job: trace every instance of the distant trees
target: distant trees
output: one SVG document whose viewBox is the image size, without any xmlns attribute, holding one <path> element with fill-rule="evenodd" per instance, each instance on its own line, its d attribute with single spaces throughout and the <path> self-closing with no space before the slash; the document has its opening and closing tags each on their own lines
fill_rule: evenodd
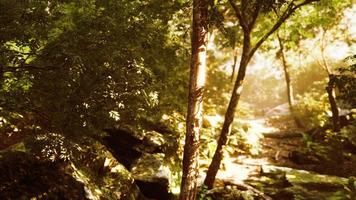
<svg viewBox="0 0 356 200">
<path fill-rule="evenodd" d="M 330 60 L 326 54 L 326 50 L 330 42 L 343 41 L 348 43 L 348 36 L 343 34 L 341 35 L 331 30 L 337 28 L 339 33 L 341 29 L 343 29 L 340 23 L 344 16 L 344 12 L 347 7 L 351 7 L 353 5 L 352 1 L 343 1 L 337 0 L 333 1 L 326 1 L 315 6 L 306 20 L 310 24 L 308 28 L 302 29 L 300 26 L 302 22 L 300 17 L 293 16 L 294 27 L 288 27 L 290 33 L 294 32 L 293 37 L 298 33 L 298 39 L 290 42 L 298 43 L 307 38 L 314 37 L 318 38 L 318 41 L 315 46 L 304 51 L 311 51 L 319 53 L 319 58 L 313 56 L 313 53 L 305 52 L 304 56 L 312 56 L 313 59 L 328 76 L 328 82 L 325 88 L 331 113 L 332 113 L 332 123 L 333 129 L 336 133 L 340 130 L 339 107 L 336 96 L 337 79 L 338 73 L 335 69 L 336 62 Z M 315 51 L 316 48 L 320 51 Z M 330 30 L 333 33 L 329 33 Z"/>
<path fill-rule="evenodd" d="M 200 134 L 199 134 L 202 123 L 203 96 L 205 84 L 207 40 L 208 23 L 207 19 L 208 9 L 208 5 L 207 0 L 193 0 L 193 11 L 192 34 L 191 46 L 192 50 L 191 56 L 189 89 L 188 108 L 186 122 L 186 131 L 183 160 L 183 173 L 181 187 L 180 200 L 193 200 L 196 198 L 197 190 L 197 180 L 199 173 L 198 163 L 199 157 Z"/>
</svg>

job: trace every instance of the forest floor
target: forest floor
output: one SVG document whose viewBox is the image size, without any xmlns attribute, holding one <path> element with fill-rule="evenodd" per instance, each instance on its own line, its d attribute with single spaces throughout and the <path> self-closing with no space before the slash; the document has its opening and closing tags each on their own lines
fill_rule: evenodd
<svg viewBox="0 0 356 200">
<path fill-rule="evenodd" d="M 298 169 L 307 169 L 309 166 L 297 164 L 291 161 L 289 157 L 290 152 L 301 149 L 304 145 L 303 140 L 300 134 L 295 134 L 300 131 L 293 123 L 292 121 L 274 121 L 272 124 L 266 116 L 266 118 L 250 119 L 243 119 L 239 120 L 241 124 L 246 124 L 250 127 L 248 133 L 255 135 L 250 138 L 256 138 L 255 141 L 259 144 L 259 155 L 242 155 L 235 157 L 224 159 L 224 169 L 219 171 L 218 178 L 225 179 L 232 179 L 236 182 L 242 182 L 250 177 L 261 173 L 262 168 L 270 166 L 282 167 L 286 167 Z"/>
<path fill-rule="evenodd" d="M 348 183 L 347 177 L 334 176 L 338 169 L 334 169 L 335 174 L 332 172 L 327 174 L 319 173 L 315 169 L 315 163 L 309 163 L 302 161 L 296 162 L 293 157 L 293 152 L 301 151 L 307 147 L 302 136 L 302 130 L 298 129 L 292 120 L 281 120 L 277 120 L 266 117 L 261 118 L 239 120 L 240 123 L 249 125 L 249 129 L 248 134 L 253 134 L 252 138 L 259 144 L 259 153 L 256 155 L 241 155 L 224 159 L 222 168 L 217 175 L 217 179 L 215 187 L 230 185 L 236 185 L 247 184 L 252 186 L 271 196 L 275 199 L 328 199 L 332 198 L 341 199 L 347 199 L 348 192 L 346 188 Z M 346 162 L 341 166 L 347 168 L 356 169 L 356 162 Z"/>
</svg>

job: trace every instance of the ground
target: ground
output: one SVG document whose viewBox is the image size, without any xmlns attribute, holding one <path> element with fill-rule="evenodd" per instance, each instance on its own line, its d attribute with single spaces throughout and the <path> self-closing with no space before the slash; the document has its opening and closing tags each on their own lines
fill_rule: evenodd
<svg viewBox="0 0 356 200">
<path fill-rule="evenodd" d="M 259 146 L 259 153 L 256 155 L 242 155 L 227 157 L 224 158 L 221 170 L 218 172 L 215 187 L 230 185 L 251 185 L 276 199 L 286 200 L 291 199 L 348 199 L 348 193 L 345 189 L 348 183 L 348 179 L 344 177 L 332 176 L 332 173 L 327 175 L 316 172 L 315 164 L 308 163 L 303 161 L 299 162 L 293 156 L 294 152 L 303 150 L 306 146 L 302 136 L 302 130 L 296 127 L 293 121 L 287 117 L 283 116 L 278 119 L 275 118 L 263 117 L 255 119 L 239 119 L 238 121 L 249 126 L 248 134 L 251 135 L 247 139 Z M 346 162 L 346 167 L 356 169 L 356 162 Z"/>
</svg>

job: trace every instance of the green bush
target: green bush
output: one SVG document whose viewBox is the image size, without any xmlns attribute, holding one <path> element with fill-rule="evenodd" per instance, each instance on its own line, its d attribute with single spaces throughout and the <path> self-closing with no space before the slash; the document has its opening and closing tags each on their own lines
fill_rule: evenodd
<svg viewBox="0 0 356 200">
<path fill-rule="evenodd" d="M 298 103 L 295 108 L 295 114 L 298 119 L 303 123 L 302 125 L 307 128 L 319 127 L 323 126 L 327 123 L 328 119 L 328 113 L 330 109 L 330 106 L 329 106 L 327 94 L 323 92 L 315 90 L 311 90 L 313 91 L 306 93 L 302 96 L 298 96 Z"/>
</svg>

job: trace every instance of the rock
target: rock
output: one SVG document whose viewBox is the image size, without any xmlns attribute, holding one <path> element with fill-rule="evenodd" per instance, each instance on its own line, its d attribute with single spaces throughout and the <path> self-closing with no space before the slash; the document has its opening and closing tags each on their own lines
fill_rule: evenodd
<svg viewBox="0 0 356 200">
<path fill-rule="evenodd" d="M 270 196 L 274 199 L 289 200 L 294 200 L 295 198 L 293 192 L 283 189 L 281 190 L 276 192 L 276 193 Z"/>
<path fill-rule="evenodd" d="M 309 154 L 302 152 L 294 150 L 288 153 L 288 159 L 297 164 L 318 164 L 320 161 L 316 158 Z"/>
<path fill-rule="evenodd" d="M 163 145 L 165 142 L 163 135 L 158 132 L 154 131 L 143 131 L 142 134 L 138 134 L 133 131 L 130 131 L 130 129 L 106 129 L 105 131 L 109 134 L 103 138 L 104 143 L 109 149 L 118 161 L 124 165 L 128 169 L 130 169 L 132 164 L 139 158 L 141 157 L 143 153 L 163 153 Z"/>
<path fill-rule="evenodd" d="M 300 185 L 309 189 L 321 189 L 325 190 L 336 189 L 343 189 L 345 185 L 346 185 L 348 180 L 345 178 L 334 176 L 324 175 L 313 172 L 301 170 L 293 170 L 295 169 L 288 171 L 286 176 L 289 181 L 290 182 L 294 185 Z"/>
<path fill-rule="evenodd" d="M 292 169 L 292 168 L 274 166 L 270 165 L 265 165 L 267 166 L 263 166 L 263 171 L 265 175 L 251 179 L 247 180 L 248 183 L 258 189 L 265 192 L 268 195 L 277 200 L 308 199 L 312 200 L 331 199 L 347 199 L 346 195 L 349 193 L 345 189 L 345 187 L 348 183 L 348 179 L 340 177 L 317 174 L 317 173 L 309 171 Z M 289 184 L 276 184 L 276 182 L 285 182 L 286 179 Z"/>
<path fill-rule="evenodd" d="M 86 139 L 82 147 L 82 151 L 76 153 L 78 159 L 72 160 L 71 166 L 73 169 L 73 176 L 78 180 L 84 183 L 87 197 L 94 200 L 109 199 L 118 199 L 133 200 L 140 199 L 141 194 L 139 188 L 134 184 L 134 180 L 129 172 L 124 165 L 121 164 L 107 149 L 104 145 L 94 140 Z"/>
<path fill-rule="evenodd" d="M 232 188 L 220 187 L 216 187 L 211 190 L 206 191 L 206 193 L 204 194 L 200 194 L 201 197 L 203 197 L 198 199 L 205 199 L 224 200 L 249 200 L 260 199 L 259 196 L 252 192 L 253 191 L 247 190 L 243 191 L 238 189 Z"/>
<path fill-rule="evenodd" d="M 164 163 L 165 155 L 158 150 L 165 142 L 161 134 L 157 132 L 153 131 L 146 132 L 146 137 L 139 138 L 131 135 L 123 130 L 114 133 L 109 137 L 105 138 L 108 145 L 113 148 L 116 147 L 117 157 L 127 165 L 122 165 L 110 152 L 106 146 L 91 138 L 83 137 L 77 140 L 73 138 L 69 139 L 62 135 L 51 133 L 34 137 L 21 144 L 12 146 L 11 150 L 3 151 L 0 158 L 0 169 L 3 173 L 0 174 L 0 199 L 15 199 L 22 198 L 29 199 L 33 197 L 39 198 L 48 196 L 51 199 L 90 199 L 94 200 L 107 199 L 122 199 L 126 200 L 147 199 L 162 199 L 167 200 L 171 198 L 169 191 L 169 185 L 171 177 L 171 170 Z M 5 158 L 11 161 L 2 162 Z M 16 154 L 10 153 L 16 149 Z M 126 170 L 129 166 L 132 172 Z M 7 172 L 13 169 L 12 173 Z M 128 150 L 129 154 L 125 154 Z"/>
<path fill-rule="evenodd" d="M 165 139 L 161 133 L 154 131 L 148 131 L 144 133 L 146 134 L 145 135 L 143 140 L 143 144 L 140 149 L 141 149 L 142 152 L 151 153 L 163 153 L 163 147 L 166 141 L 165 140 Z"/>
<path fill-rule="evenodd" d="M 40 199 L 87 199 L 85 193 L 84 184 L 75 179 L 68 171 L 65 163 L 45 161 L 25 152 L 15 151 L 9 151 L 0 153 L 0 199 L 31 199 L 35 198 Z"/>
<path fill-rule="evenodd" d="M 148 128 L 140 133 L 135 132 L 133 128 L 111 129 L 105 131 L 109 134 L 104 139 L 104 143 L 110 150 L 113 153 L 114 157 L 128 169 L 130 169 L 134 182 L 139 188 L 143 195 L 151 199 L 162 199 L 166 200 L 170 199 L 172 195 L 169 192 L 171 180 L 173 176 L 172 173 L 177 173 L 176 164 L 176 163 L 180 161 L 176 152 L 178 147 L 176 142 L 178 135 L 177 133 L 162 124 L 156 125 L 150 122 L 146 122 Z"/>
<path fill-rule="evenodd" d="M 132 175 L 141 191 L 146 197 L 159 200 L 166 200 L 171 199 L 171 195 L 169 192 L 169 182 L 171 174 L 169 167 L 164 165 L 164 154 L 159 153 L 157 154 L 145 154 L 132 165 L 131 171 Z"/>
<path fill-rule="evenodd" d="M 110 152 L 114 155 L 116 159 L 128 169 L 130 169 L 132 163 L 136 161 L 142 154 L 143 153 L 138 150 L 139 146 L 143 144 L 143 140 L 137 137 L 135 137 L 133 133 L 123 129 L 106 129 L 105 131 L 109 134 L 103 138 L 104 144 L 109 148 Z"/>
<path fill-rule="evenodd" d="M 83 185 L 85 197 L 88 199 L 96 200 L 107 199 L 116 199 L 135 200 L 140 198 L 141 194 L 138 187 L 135 185 L 130 173 L 123 165 L 119 163 L 103 144 L 89 137 L 82 137 L 77 140 L 73 138 L 69 139 L 59 134 L 48 134 L 44 135 L 40 135 L 27 141 L 25 145 L 28 153 L 43 161 L 54 163 L 62 163 L 62 168 L 66 170 L 67 174 L 71 176 L 75 180 Z M 67 189 L 72 190 L 69 186 Z M 67 193 L 71 191 L 63 191 Z M 71 199 L 78 199 L 76 198 L 68 198 Z M 62 184 L 65 186 L 68 184 Z"/>
</svg>

